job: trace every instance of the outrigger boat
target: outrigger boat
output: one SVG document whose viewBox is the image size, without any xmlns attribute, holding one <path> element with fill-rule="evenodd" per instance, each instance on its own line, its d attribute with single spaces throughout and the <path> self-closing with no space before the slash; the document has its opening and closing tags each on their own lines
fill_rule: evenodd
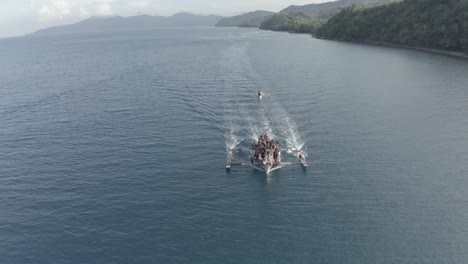
<svg viewBox="0 0 468 264">
<path fill-rule="evenodd" d="M 228 171 L 233 166 L 250 166 L 256 169 L 262 170 L 268 174 L 269 173 L 286 165 L 299 165 L 305 168 L 309 167 L 302 150 L 295 149 L 291 150 L 287 150 L 286 153 L 295 155 L 297 158 L 297 162 L 285 162 L 281 160 L 281 149 L 280 144 L 276 141 L 269 139 L 266 134 L 260 136 L 257 142 L 253 143 L 250 149 L 242 149 L 238 148 L 234 149 L 228 149 L 228 153 L 227 157 L 226 168 Z M 247 152 L 247 150 L 250 154 L 250 162 L 241 162 L 239 163 L 233 162 L 234 153 Z"/>
</svg>

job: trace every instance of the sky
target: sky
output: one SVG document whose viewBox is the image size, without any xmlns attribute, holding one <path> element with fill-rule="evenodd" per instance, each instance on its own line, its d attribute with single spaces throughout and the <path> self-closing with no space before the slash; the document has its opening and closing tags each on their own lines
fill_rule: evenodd
<svg viewBox="0 0 468 264">
<path fill-rule="evenodd" d="M 211 14 L 226 16 L 236 15 L 251 11 L 259 10 L 278 11 L 290 5 L 301 5 L 329 1 L 331 0 L 0 0 L 0 37 L 20 36 L 44 28 L 52 26 L 75 23 L 91 16 L 106 16 L 110 15 L 131 16 L 140 14 L 168 16 L 178 12 L 187 12 L 206 15 Z"/>
</svg>

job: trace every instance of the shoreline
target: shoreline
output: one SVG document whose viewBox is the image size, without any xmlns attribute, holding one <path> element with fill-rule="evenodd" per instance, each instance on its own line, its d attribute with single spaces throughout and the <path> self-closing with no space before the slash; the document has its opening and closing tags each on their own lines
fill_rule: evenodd
<svg viewBox="0 0 468 264">
<path fill-rule="evenodd" d="M 403 49 L 419 51 L 425 52 L 442 55 L 458 58 L 464 59 L 468 59 L 468 54 L 467 54 L 463 52 L 459 52 L 444 50 L 436 49 L 421 47 L 405 45 L 395 44 L 384 42 L 377 42 L 355 41 L 350 41 L 334 39 L 316 38 L 318 37 L 313 36 L 314 38 L 323 40 L 334 41 L 353 43 L 358 44 L 362 44 L 376 46 L 389 47 Z"/>
<path fill-rule="evenodd" d="M 275 31 L 271 30 L 259 29 L 264 31 L 281 32 L 292 34 L 304 34 L 311 35 L 313 38 L 323 40 L 329 40 L 334 41 L 354 43 L 359 44 L 363 44 L 375 46 L 391 47 L 396 48 L 411 50 L 421 51 L 436 54 L 465 59 L 468 59 L 468 54 L 461 52 L 451 51 L 436 49 L 421 47 L 405 45 L 395 44 L 384 42 L 377 42 L 355 41 L 348 41 L 344 40 L 334 39 L 319 38 L 310 33 L 302 33 L 282 31 Z"/>
<path fill-rule="evenodd" d="M 461 52 L 450 51 L 435 49 L 420 47 L 404 45 L 394 44 L 383 42 L 363 42 L 361 43 L 368 44 L 378 46 L 390 47 L 404 49 L 420 51 L 437 54 L 443 55 L 460 58 L 467 59 L 468 59 L 468 54 Z"/>
</svg>

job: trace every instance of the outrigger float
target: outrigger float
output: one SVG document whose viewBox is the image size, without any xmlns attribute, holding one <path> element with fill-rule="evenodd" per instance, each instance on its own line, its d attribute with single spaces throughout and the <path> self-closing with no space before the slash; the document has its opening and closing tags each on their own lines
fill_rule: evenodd
<svg viewBox="0 0 468 264">
<path fill-rule="evenodd" d="M 265 134 L 259 137 L 258 141 L 253 143 L 250 149 L 242 149 L 240 148 L 228 149 L 226 165 L 226 169 L 230 170 L 232 166 L 250 166 L 256 169 L 266 172 L 267 174 L 286 165 L 298 165 L 307 169 L 308 165 L 302 150 L 293 149 L 291 150 L 287 150 L 286 153 L 291 154 L 297 157 L 297 162 L 285 162 L 281 160 L 281 155 L 282 151 L 279 142 L 269 139 L 267 135 Z M 240 153 L 242 152 L 249 152 L 250 156 L 250 162 L 233 162 L 234 158 L 234 153 Z"/>
</svg>

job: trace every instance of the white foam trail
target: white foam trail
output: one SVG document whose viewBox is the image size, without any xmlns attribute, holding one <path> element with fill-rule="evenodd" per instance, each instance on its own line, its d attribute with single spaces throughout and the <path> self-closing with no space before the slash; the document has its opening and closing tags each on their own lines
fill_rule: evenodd
<svg viewBox="0 0 468 264">
<path fill-rule="evenodd" d="M 243 140 L 241 136 L 240 138 L 239 131 L 239 126 L 235 125 L 230 119 L 228 120 L 227 121 L 228 128 L 226 131 L 225 136 L 226 146 L 227 150 L 233 149 L 237 147 Z"/>
<path fill-rule="evenodd" d="M 270 173 L 281 168 L 285 166 L 284 164 L 279 164 L 281 165 L 278 165 L 274 168 L 269 171 L 269 173 Z M 252 168 L 263 172 L 268 172 L 266 171 L 262 168 L 258 166 L 252 165 L 249 166 L 252 167 Z"/>
<path fill-rule="evenodd" d="M 278 102 L 279 98 L 267 97 L 260 101 L 255 95 L 258 89 L 271 94 L 269 87 L 273 85 L 256 73 L 252 66 L 248 53 L 248 43 L 241 39 L 232 39 L 233 45 L 224 51 L 221 67 L 226 79 L 224 90 L 225 110 L 224 108 L 226 133 L 225 134 L 227 149 L 235 148 L 244 141 L 256 141 L 260 135 L 266 133 L 272 138 L 283 142 L 285 149 L 295 150 L 292 154 L 299 156 L 299 154 L 306 155 L 304 147 L 305 143 L 302 138 L 299 132 L 296 124 L 292 118 L 282 105 Z M 250 97 L 252 100 L 245 99 Z"/>
<path fill-rule="evenodd" d="M 284 121 L 287 128 L 284 132 L 284 137 L 286 141 L 287 145 L 289 149 L 298 150 L 303 150 L 305 143 L 301 138 L 301 137 L 298 131 L 296 123 L 292 119 L 289 115 L 289 114 L 285 113 L 284 117 Z M 307 153 L 303 153 L 301 154 L 305 154 Z"/>
</svg>

